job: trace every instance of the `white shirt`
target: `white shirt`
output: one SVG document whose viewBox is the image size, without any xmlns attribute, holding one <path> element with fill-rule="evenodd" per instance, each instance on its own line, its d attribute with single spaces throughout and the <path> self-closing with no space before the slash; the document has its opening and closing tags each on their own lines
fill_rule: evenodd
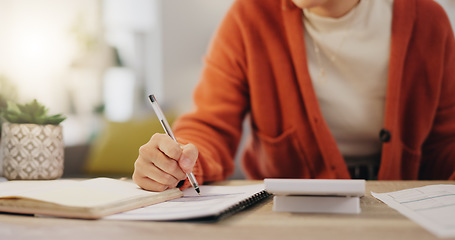
<svg viewBox="0 0 455 240">
<path fill-rule="evenodd" d="M 379 153 L 381 149 L 381 143 L 379 139 L 379 133 L 383 125 L 389 59 L 393 0 L 361 0 L 357 6 L 341 18 L 329 18 L 316 15 L 304 8 L 304 24 L 308 63 L 309 70 L 322 113 L 334 137 L 343 156 L 357 157 L 373 155 Z M 320 77 L 321 72 L 326 77 Z"/>
</svg>

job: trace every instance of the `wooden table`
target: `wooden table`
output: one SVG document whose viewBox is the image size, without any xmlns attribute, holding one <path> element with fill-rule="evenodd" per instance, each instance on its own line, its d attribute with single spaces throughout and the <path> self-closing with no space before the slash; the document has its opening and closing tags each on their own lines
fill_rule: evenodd
<svg viewBox="0 0 455 240">
<path fill-rule="evenodd" d="M 251 208 L 215 223 L 179 222 L 116 221 L 100 220 L 89 220 L 46 218 L 18 215 L 0 214 L 0 240 L 29 239 L 57 239 L 72 240 L 105 239 L 114 240 L 167 239 L 189 240 L 196 239 L 227 239 L 231 240 L 244 239 L 271 239 L 275 240 L 294 239 L 376 239 L 384 240 L 395 239 L 426 239 L 438 239 L 415 223 L 371 196 L 370 191 L 379 192 L 387 192 L 433 184 L 455 184 L 455 181 L 367 181 L 365 197 L 361 198 L 361 213 L 357 215 L 315 214 L 300 214 L 272 212 L 272 199 L 270 198 Z M 219 185 L 241 185 L 259 182 L 236 180 L 216 183 Z"/>
</svg>

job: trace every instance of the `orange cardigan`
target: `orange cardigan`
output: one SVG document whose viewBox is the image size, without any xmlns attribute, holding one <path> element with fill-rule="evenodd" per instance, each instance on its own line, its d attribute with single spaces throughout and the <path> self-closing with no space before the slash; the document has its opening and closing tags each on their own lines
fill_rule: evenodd
<svg viewBox="0 0 455 240">
<path fill-rule="evenodd" d="M 251 124 L 252 133 L 243 156 L 242 163 L 245 174 L 251 179 L 276 178 L 350 178 L 345 162 L 319 108 L 308 70 L 302 22 L 302 10 L 288 0 L 236 0 L 220 25 L 207 54 L 201 80 L 194 93 L 195 110 L 183 116 L 174 124 L 175 134 L 182 143 L 194 143 L 199 148 L 199 157 L 194 170 L 199 183 L 226 179 L 234 170 L 234 156 L 239 143 L 244 118 L 248 117 Z M 381 163 L 378 179 L 455 179 L 455 47 L 454 36 L 447 15 L 438 4 L 430 0 L 395 0 L 393 8 L 392 35 L 384 125 L 384 129 L 377 135 L 383 142 Z"/>
</svg>

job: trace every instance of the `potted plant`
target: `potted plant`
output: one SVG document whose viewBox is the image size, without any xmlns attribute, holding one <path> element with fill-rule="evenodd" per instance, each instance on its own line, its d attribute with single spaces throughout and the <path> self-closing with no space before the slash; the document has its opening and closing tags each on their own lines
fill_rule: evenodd
<svg viewBox="0 0 455 240">
<path fill-rule="evenodd" d="M 53 115 L 47 115 L 48 110 L 41 104 L 34 100 L 26 104 L 17 104 L 10 101 L 7 103 L 7 107 L 3 110 L 2 117 L 4 121 L 2 125 L 1 142 L 1 150 L 3 154 L 3 176 L 10 180 L 17 179 L 56 179 L 62 176 L 63 172 L 64 148 L 62 129 L 61 123 L 65 118 L 61 114 Z"/>
</svg>

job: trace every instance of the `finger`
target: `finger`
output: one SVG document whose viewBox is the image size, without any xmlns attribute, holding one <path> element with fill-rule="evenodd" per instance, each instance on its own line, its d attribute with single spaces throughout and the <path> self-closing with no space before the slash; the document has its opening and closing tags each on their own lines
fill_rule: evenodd
<svg viewBox="0 0 455 240">
<path fill-rule="evenodd" d="M 173 159 L 166 158 L 166 159 L 158 161 L 153 161 L 153 163 L 156 167 L 157 168 L 173 177 L 178 180 L 181 180 L 186 178 L 185 172 L 181 169 L 177 161 Z"/>
<path fill-rule="evenodd" d="M 183 146 L 182 147 L 182 153 L 178 163 L 183 172 L 188 173 L 192 172 L 193 169 L 195 164 L 198 157 L 198 151 L 196 147 L 192 144 L 188 144 Z"/>
<path fill-rule="evenodd" d="M 149 178 L 144 176 L 136 171 L 134 171 L 133 176 L 133 180 L 137 185 L 143 189 L 151 191 L 161 192 L 166 190 L 170 187 L 165 185 L 164 185 L 153 180 Z"/>
<path fill-rule="evenodd" d="M 135 164 L 137 165 L 136 169 L 142 169 L 142 172 L 147 173 L 146 176 L 154 180 L 167 185 L 174 185 L 175 181 L 181 180 L 185 178 L 185 174 L 178 165 L 177 161 L 168 157 L 167 154 L 162 152 L 160 146 L 164 149 L 173 149 L 174 154 L 180 156 L 182 150 L 179 144 L 172 140 L 169 136 L 162 134 L 155 134 L 148 143 L 144 145 L 139 148 L 139 157 Z M 168 175 L 173 176 L 176 180 L 171 179 Z M 164 172 L 165 174 L 161 173 Z"/>
<path fill-rule="evenodd" d="M 135 167 L 132 178 L 137 185 L 144 189 L 152 191 L 163 191 L 171 187 L 167 184 L 160 183 L 156 181 L 150 177 L 147 176 L 150 169 L 148 169 L 152 163 L 148 162 L 148 163 L 145 161 L 139 156 L 134 165 Z"/>
<path fill-rule="evenodd" d="M 167 186 L 172 187 L 176 186 L 180 180 L 169 173 L 164 171 L 153 164 L 154 163 L 143 161 L 137 161 L 135 164 L 135 168 L 145 176 L 157 182 Z M 174 160 L 167 160 L 165 161 L 170 161 L 175 162 Z"/>
<path fill-rule="evenodd" d="M 155 134 L 151 137 L 150 146 L 145 146 L 141 147 L 140 151 L 142 151 L 141 155 L 147 156 L 154 165 L 163 171 L 175 177 L 176 179 L 181 180 L 186 178 L 185 174 L 178 164 L 178 160 L 182 153 L 182 149 L 178 143 L 170 138 L 168 135 L 162 134 Z M 157 148 L 157 150 L 154 149 Z"/>
<path fill-rule="evenodd" d="M 151 139 L 150 141 L 154 147 L 155 147 L 165 154 L 167 156 L 172 159 L 178 160 L 179 159 L 182 152 L 182 150 L 179 143 L 175 141 L 169 136 L 165 134 L 154 134 Z"/>
</svg>

